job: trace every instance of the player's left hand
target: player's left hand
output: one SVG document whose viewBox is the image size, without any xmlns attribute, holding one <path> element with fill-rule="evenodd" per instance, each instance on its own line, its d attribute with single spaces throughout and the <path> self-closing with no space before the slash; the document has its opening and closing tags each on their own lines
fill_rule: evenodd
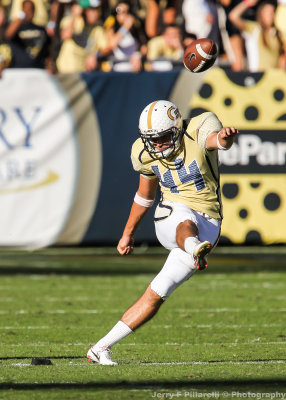
<svg viewBox="0 0 286 400">
<path fill-rule="evenodd" d="M 223 139 L 227 139 L 228 137 L 232 137 L 238 134 L 239 132 L 236 128 L 232 127 L 223 127 L 220 132 L 220 138 Z"/>
</svg>

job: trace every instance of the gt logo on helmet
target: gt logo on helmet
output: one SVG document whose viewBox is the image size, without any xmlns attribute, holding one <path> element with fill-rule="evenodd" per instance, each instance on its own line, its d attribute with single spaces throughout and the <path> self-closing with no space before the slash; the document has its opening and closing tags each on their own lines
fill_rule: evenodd
<svg viewBox="0 0 286 400">
<path fill-rule="evenodd" d="M 167 113 L 169 118 L 174 121 L 176 119 L 180 117 L 181 117 L 181 115 L 178 108 L 176 108 L 173 106 L 172 106 L 168 109 Z M 172 112 L 172 110 L 174 115 L 173 117 Z"/>
</svg>

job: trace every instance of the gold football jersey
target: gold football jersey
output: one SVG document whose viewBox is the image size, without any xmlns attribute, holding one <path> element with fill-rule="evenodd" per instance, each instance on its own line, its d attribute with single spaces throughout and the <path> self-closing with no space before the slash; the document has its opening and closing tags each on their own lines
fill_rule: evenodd
<svg viewBox="0 0 286 400">
<path fill-rule="evenodd" d="M 206 112 L 194 118 L 183 121 L 186 129 L 181 146 L 175 154 L 167 159 L 153 159 L 145 149 L 141 138 L 137 139 L 132 146 L 131 157 L 133 168 L 146 178 L 151 179 L 158 177 L 160 185 L 162 197 L 162 201 L 167 200 L 184 203 L 194 210 L 208 214 L 209 216 L 218 220 L 222 219 L 222 209 L 219 179 L 218 150 L 205 150 L 205 142 L 208 135 L 213 132 L 221 130 L 222 125 L 216 115 L 210 112 Z"/>
</svg>

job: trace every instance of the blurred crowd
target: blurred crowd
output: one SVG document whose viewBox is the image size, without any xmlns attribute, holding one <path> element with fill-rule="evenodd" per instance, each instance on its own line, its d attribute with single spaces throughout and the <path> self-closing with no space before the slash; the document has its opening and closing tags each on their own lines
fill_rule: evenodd
<svg viewBox="0 0 286 400">
<path fill-rule="evenodd" d="M 237 71 L 248 70 L 255 72 L 273 68 L 286 69 L 286 0 L 135 0 L 131 1 L 109 0 L 0 0 L 0 72 L 5 68 L 41 68 L 53 73 L 71 73 L 96 70 L 106 71 L 165 71 L 182 67 L 184 49 L 196 38 L 211 38 L 217 43 L 219 50 L 217 65 Z"/>
</svg>

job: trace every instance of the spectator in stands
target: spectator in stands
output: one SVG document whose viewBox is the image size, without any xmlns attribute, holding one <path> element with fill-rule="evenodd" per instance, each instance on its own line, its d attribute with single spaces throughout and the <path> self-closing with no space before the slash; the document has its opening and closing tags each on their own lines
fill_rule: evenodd
<svg viewBox="0 0 286 400">
<path fill-rule="evenodd" d="M 33 23 L 40 26 L 46 26 L 48 22 L 49 18 L 48 11 L 49 5 L 49 1 L 47 0 L 33 0 L 35 10 L 34 12 Z M 9 18 L 12 21 L 17 19 L 20 12 L 21 12 L 22 8 L 23 0 L 11 0 L 11 7 L 10 11 Z"/>
<path fill-rule="evenodd" d="M 99 52 L 104 50 L 107 46 L 106 36 L 103 28 L 100 24 L 101 20 L 101 4 L 100 0 L 93 0 L 92 3 L 87 0 L 82 0 L 77 4 L 73 4 L 71 7 L 71 16 L 68 16 L 62 19 L 61 24 L 61 31 L 62 45 L 57 60 L 57 64 L 58 72 L 63 73 L 70 73 L 81 72 L 86 70 L 96 69 L 98 66 L 98 56 Z M 93 56 L 91 61 L 88 57 L 90 53 Z"/>
<path fill-rule="evenodd" d="M 46 29 L 49 36 L 54 37 L 58 30 L 58 23 L 59 23 L 64 10 L 64 3 L 63 3 L 58 0 L 51 0 L 51 3 L 49 9 L 49 20 L 46 25 Z"/>
<path fill-rule="evenodd" d="M 243 14 L 248 8 L 256 5 L 259 0 L 245 0 L 241 2 L 230 12 L 229 17 L 232 22 L 240 29 L 245 40 L 245 44 L 248 64 L 248 69 L 252 72 L 262 71 L 271 68 L 279 67 L 280 68 L 285 68 L 285 53 L 283 48 L 283 44 L 280 32 L 276 28 L 274 24 L 275 14 L 275 7 L 271 1 L 267 0 L 258 4 L 256 12 L 256 21 L 250 21 L 243 18 Z"/>
<path fill-rule="evenodd" d="M 239 29 L 231 22 L 228 16 L 231 11 L 241 0 L 220 0 L 221 5 L 224 9 L 226 18 L 225 25 L 226 31 L 229 39 L 229 43 L 231 48 L 231 55 L 230 60 L 231 67 L 233 71 L 239 71 L 243 70 L 245 65 L 244 60 L 245 62 L 244 47 L 243 40 Z"/>
<path fill-rule="evenodd" d="M 153 38 L 149 40 L 148 44 L 147 59 L 149 61 L 147 70 L 168 70 L 172 69 L 175 63 L 180 63 L 182 66 L 183 54 L 183 50 L 182 37 L 180 29 L 177 25 L 172 24 L 165 27 L 162 35 Z"/>
<path fill-rule="evenodd" d="M 12 50 L 12 60 L 11 67 L 18 68 L 45 68 L 45 63 L 49 56 L 49 47 L 50 43 L 49 38 L 44 27 L 32 23 L 35 11 L 35 7 L 32 0 L 25 0 L 22 4 L 22 9 L 18 15 L 19 16 L 10 23 L 5 31 L 5 39 L 8 40 Z"/>
<path fill-rule="evenodd" d="M 113 11 L 116 7 L 118 0 L 102 0 L 101 2 L 102 14 L 103 20 L 104 20 L 110 16 L 111 12 L 112 9 Z"/>
<path fill-rule="evenodd" d="M 51 56 L 48 64 L 46 68 L 49 72 L 53 74 L 57 72 L 56 61 L 61 47 L 60 28 L 60 23 L 62 18 L 66 11 L 66 10 L 70 8 L 70 0 L 50 0 L 49 13 L 49 20 L 46 26 L 46 30 L 51 40 L 50 51 Z"/>
<path fill-rule="evenodd" d="M 108 46 L 112 51 L 113 55 L 109 60 L 111 69 L 115 71 L 128 71 L 137 72 L 142 69 L 142 56 L 146 56 L 147 46 L 146 48 L 147 39 L 142 25 L 139 19 L 137 19 L 131 11 L 131 3 L 128 1 L 119 1 L 115 10 L 116 14 L 108 17 L 104 24 L 107 36 Z"/>
<path fill-rule="evenodd" d="M 183 0 L 182 7 L 182 12 L 184 19 L 185 27 L 185 31 L 189 33 L 195 34 L 199 38 L 203 38 L 208 37 L 211 31 L 212 27 L 214 23 L 214 19 L 211 11 L 210 6 L 207 0 Z"/>
<path fill-rule="evenodd" d="M 146 14 L 145 27 L 146 33 L 149 38 L 152 38 L 161 34 L 161 26 L 168 25 L 176 23 L 176 17 L 178 13 L 181 0 L 167 0 L 164 8 L 161 0 L 147 0 Z"/>
</svg>

